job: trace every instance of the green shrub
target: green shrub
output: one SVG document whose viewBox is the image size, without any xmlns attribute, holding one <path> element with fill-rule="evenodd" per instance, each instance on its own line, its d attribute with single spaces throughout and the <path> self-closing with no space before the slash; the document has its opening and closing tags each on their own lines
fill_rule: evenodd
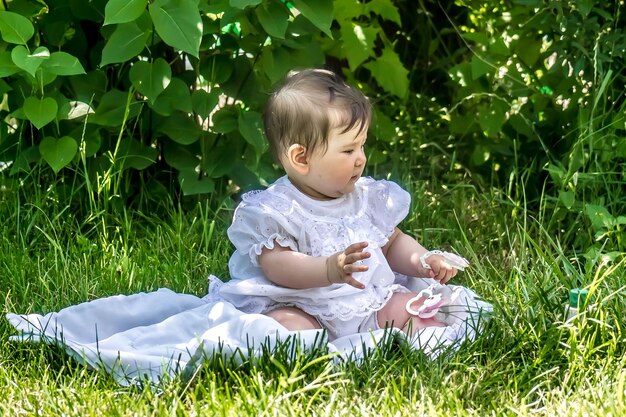
<svg viewBox="0 0 626 417">
<path fill-rule="evenodd" d="M 268 154 L 261 127 L 261 113 L 269 89 L 291 69 L 323 65 L 338 71 L 372 98 L 376 111 L 368 144 L 369 172 L 380 176 L 442 179 L 450 184 L 461 180 L 504 189 L 517 209 L 524 208 L 577 253 L 617 252 L 626 250 L 624 207 L 625 113 L 623 69 L 626 43 L 621 5 L 614 2 L 598 3 L 587 0 L 441 1 L 359 0 L 96 0 L 16 0 L 3 2 L 4 10 L 0 10 L 0 90 L 3 98 L 0 110 L 0 197 L 11 192 L 46 194 L 47 198 L 90 212 L 131 207 L 149 210 L 211 195 L 226 195 L 265 185 L 279 175 Z"/>
<path fill-rule="evenodd" d="M 402 27 L 408 30 L 411 26 L 408 21 L 421 22 L 419 36 L 406 37 L 405 53 L 400 55 L 408 68 L 416 68 L 411 91 L 425 96 L 412 111 L 413 123 L 422 121 L 421 133 L 413 141 L 413 150 L 433 145 L 448 152 L 447 164 L 438 161 L 444 172 L 455 166 L 461 167 L 480 183 L 500 186 L 517 203 L 525 202 L 525 209 L 542 220 L 545 227 L 561 237 L 570 254 L 586 252 L 588 257 L 595 257 L 597 252 L 626 251 L 624 180 L 626 103 L 624 99 L 626 36 L 622 4 L 614 2 L 601 3 L 585 0 L 556 1 L 542 0 L 482 1 L 463 0 L 443 5 L 435 1 L 420 2 L 420 13 L 409 13 L 409 6 L 404 5 Z M 429 63 L 422 70 L 413 62 Z"/>
<path fill-rule="evenodd" d="M 368 68 L 383 89 L 397 95 L 407 95 L 406 74 L 389 40 L 378 34 L 379 20 L 399 21 L 399 14 L 390 0 L 363 4 L 354 0 L 331 1 L 227 0 L 130 0 L 58 1 L 12 0 L 0 14 L 0 35 L 4 43 L 0 59 L 0 89 L 5 98 L 0 113 L 0 157 L 5 185 L 16 187 L 12 179 L 29 177 L 45 189 L 52 187 L 54 198 L 65 201 L 69 197 L 84 205 L 124 208 L 129 205 L 148 207 L 181 195 L 205 195 L 212 192 L 257 187 L 278 176 L 267 153 L 261 125 L 261 110 L 268 90 L 291 69 L 324 65 L 329 54 L 347 62 L 348 69 Z M 390 81 L 385 72 L 392 69 L 399 75 Z M 381 48 L 374 45 L 380 39 L 385 43 Z"/>
</svg>

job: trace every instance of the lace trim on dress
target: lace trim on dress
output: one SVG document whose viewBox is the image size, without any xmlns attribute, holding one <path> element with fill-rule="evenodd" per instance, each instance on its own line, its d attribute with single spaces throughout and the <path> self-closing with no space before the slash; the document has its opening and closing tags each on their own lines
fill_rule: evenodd
<svg viewBox="0 0 626 417">
<path fill-rule="evenodd" d="M 258 261 L 258 257 L 262 254 L 264 248 L 271 250 L 275 248 L 275 241 L 279 245 L 283 247 L 287 247 L 294 251 L 298 250 L 297 246 L 293 240 L 293 239 L 284 237 L 277 233 L 273 233 L 263 241 L 259 243 L 252 245 L 249 251 L 249 256 L 253 265 L 257 267 L 260 266 Z"/>
<path fill-rule="evenodd" d="M 407 288 L 395 284 L 385 288 L 383 291 L 376 292 L 375 289 L 369 289 L 369 294 L 352 298 L 347 302 L 330 299 L 320 300 L 320 304 L 314 303 L 301 304 L 296 302 L 292 303 L 307 313 L 324 320 L 338 320 L 347 321 L 359 317 L 365 317 L 376 311 L 382 309 L 393 295 L 395 292 L 405 293 L 410 292 Z"/>
<path fill-rule="evenodd" d="M 296 296 L 282 296 L 270 295 L 262 297 L 247 297 L 237 302 L 236 306 L 242 310 L 251 313 L 266 313 L 277 308 L 288 306 L 294 306 L 314 316 L 327 321 L 339 319 L 343 321 L 347 321 L 359 317 L 366 317 L 374 311 L 382 309 L 395 292 L 403 293 L 410 292 L 406 287 L 394 284 L 386 288 L 364 290 L 364 294 L 345 301 L 335 299 L 321 299 L 313 300 Z"/>
</svg>

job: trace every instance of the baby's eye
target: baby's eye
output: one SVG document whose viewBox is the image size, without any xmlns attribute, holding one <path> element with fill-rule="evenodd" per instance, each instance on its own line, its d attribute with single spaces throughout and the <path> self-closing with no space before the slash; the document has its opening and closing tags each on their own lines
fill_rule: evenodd
<svg viewBox="0 0 626 417">
<path fill-rule="evenodd" d="M 351 154 L 355 151 L 353 150 L 346 150 L 344 151 L 343 152 L 343 153 L 350 154 Z"/>
</svg>

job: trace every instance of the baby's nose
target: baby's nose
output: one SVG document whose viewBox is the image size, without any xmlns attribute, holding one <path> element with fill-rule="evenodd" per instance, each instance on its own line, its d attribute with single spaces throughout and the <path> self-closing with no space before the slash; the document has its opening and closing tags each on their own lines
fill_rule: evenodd
<svg viewBox="0 0 626 417">
<path fill-rule="evenodd" d="M 367 159 L 367 158 L 363 149 L 362 148 L 359 150 L 359 154 L 355 162 L 356 166 L 359 166 L 364 165 Z"/>
</svg>

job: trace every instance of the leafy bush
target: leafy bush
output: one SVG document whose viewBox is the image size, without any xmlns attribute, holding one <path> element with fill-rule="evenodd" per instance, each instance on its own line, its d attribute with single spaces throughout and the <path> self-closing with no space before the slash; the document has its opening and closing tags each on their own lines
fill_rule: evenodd
<svg viewBox="0 0 626 417">
<path fill-rule="evenodd" d="M 432 144 L 449 151 L 448 163 L 443 170 L 458 164 L 480 182 L 484 179 L 505 189 L 517 205 L 527 199 L 525 207 L 541 219 L 545 227 L 560 236 L 571 252 L 585 252 L 592 258 L 599 252 L 626 251 L 626 219 L 623 215 L 624 163 L 626 158 L 624 85 L 626 80 L 623 72 L 626 36 L 622 6 L 615 2 L 524 0 L 497 2 L 464 0 L 443 5 L 435 1 L 420 2 L 420 13 L 410 13 L 405 5 L 402 28 L 421 27 L 420 36 L 406 36 L 406 53 L 400 55 L 409 68 L 415 68 L 413 92 L 421 92 L 427 96 L 414 111 L 427 127 L 413 145 L 414 149 Z M 406 23 L 420 19 L 420 27 Z M 429 63 L 421 68 L 409 62 Z"/>
<path fill-rule="evenodd" d="M 454 183 L 467 174 L 477 184 L 494 184 L 506 190 L 517 210 L 523 205 L 577 253 L 626 251 L 623 167 L 626 158 L 623 71 L 626 40 L 620 3 L 599 3 L 586 0 L 439 1 L 347 0 L 48 0 L 11 0 L 0 13 L 0 93 L 0 178 L 5 192 L 39 192 L 89 211 L 133 206 L 152 209 L 187 196 L 223 195 L 264 185 L 279 175 L 268 154 L 261 129 L 261 112 L 268 90 L 291 69 L 323 65 L 338 71 L 372 97 L 377 111 L 367 152 L 372 172 L 397 177 L 407 172 L 414 178 L 441 178 Z"/>
<path fill-rule="evenodd" d="M 250 188 L 265 183 L 277 175 L 268 156 L 261 126 L 261 113 L 267 91 L 291 69 L 324 65 L 328 54 L 347 61 L 349 69 L 368 68 L 383 89 L 397 95 L 407 95 L 406 74 L 389 40 L 378 34 L 378 20 L 400 22 L 399 14 L 390 0 L 362 4 L 354 0 L 331 1 L 227 0 L 124 0 L 64 1 L 15 0 L 6 2 L 6 10 L 0 12 L 0 34 L 5 43 L 0 59 L 1 90 L 5 97 L 1 111 L 0 161 L 4 161 L 3 170 L 13 178 L 32 175 L 36 166 L 42 188 L 54 187 L 57 199 L 66 197 L 119 208 L 132 204 L 147 206 L 180 194 L 191 195 L 212 193 L 216 187 Z M 392 68 L 400 75 L 390 80 L 385 72 Z M 382 39 L 382 47 L 374 47 Z"/>
</svg>

